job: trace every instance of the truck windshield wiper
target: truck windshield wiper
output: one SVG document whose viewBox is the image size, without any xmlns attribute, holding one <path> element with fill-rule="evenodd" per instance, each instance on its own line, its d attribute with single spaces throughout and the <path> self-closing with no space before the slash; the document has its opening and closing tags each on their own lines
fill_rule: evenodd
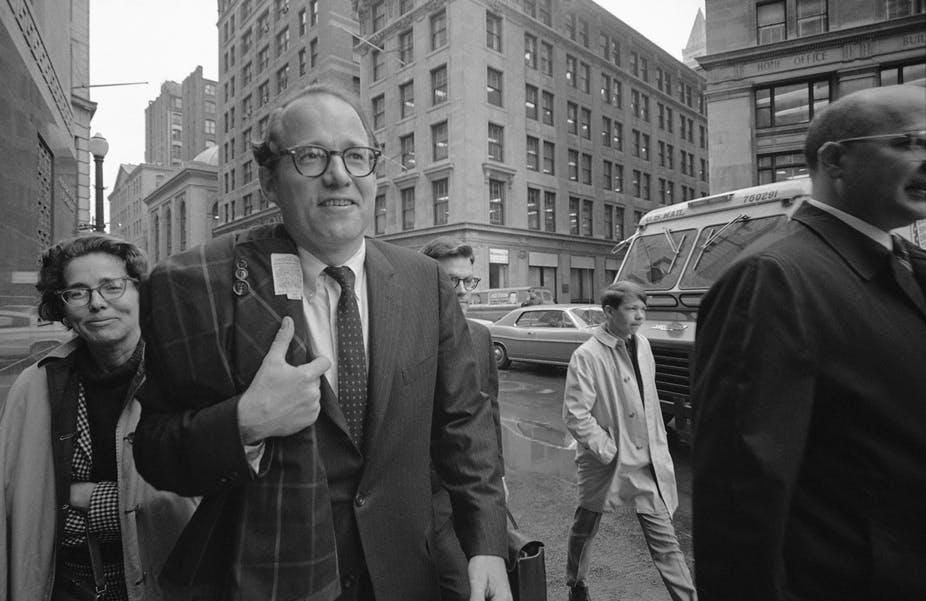
<svg viewBox="0 0 926 601">
<path fill-rule="evenodd" d="M 749 216 L 745 214 L 740 214 L 733 218 L 720 228 L 708 236 L 707 240 L 702 244 L 699 250 L 698 256 L 692 268 L 693 271 L 696 271 L 707 249 L 717 241 L 722 233 L 736 223 L 749 220 Z"/>
</svg>

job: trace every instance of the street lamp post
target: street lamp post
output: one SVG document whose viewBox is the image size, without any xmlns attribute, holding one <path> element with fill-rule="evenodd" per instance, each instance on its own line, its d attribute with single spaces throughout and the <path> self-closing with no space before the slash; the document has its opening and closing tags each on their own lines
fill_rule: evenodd
<svg viewBox="0 0 926 601">
<path fill-rule="evenodd" d="M 105 231 L 103 203 L 103 160 L 109 149 L 109 145 L 107 141 L 100 133 L 96 133 L 89 141 L 89 151 L 93 155 L 95 163 L 95 219 L 94 230 L 100 232 Z"/>
</svg>

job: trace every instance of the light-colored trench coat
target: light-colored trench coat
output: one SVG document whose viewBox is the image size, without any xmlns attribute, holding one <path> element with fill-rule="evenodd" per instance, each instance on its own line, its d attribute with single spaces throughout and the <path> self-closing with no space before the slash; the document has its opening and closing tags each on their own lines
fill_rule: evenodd
<svg viewBox="0 0 926 601">
<path fill-rule="evenodd" d="M 637 513 L 659 513 L 664 505 L 672 515 L 677 507 L 678 499 L 674 469 L 655 385 L 655 364 L 648 340 L 640 335 L 635 335 L 644 394 L 641 399 L 632 364 L 624 341 L 608 333 L 603 326 L 597 326 L 592 337 L 575 351 L 569 363 L 564 394 L 564 419 L 567 427 L 577 442 L 576 460 L 578 475 L 579 505 L 585 509 L 598 512 L 611 511 L 622 505 L 633 505 Z"/>
<path fill-rule="evenodd" d="M 0 601 L 45 601 L 51 597 L 55 571 L 56 530 L 55 477 L 53 466 L 52 420 L 47 370 L 48 363 L 63 359 L 76 350 L 82 342 L 76 339 L 53 351 L 38 363 L 23 371 L 13 385 L 4 404 L 0 408 L 0 533 Z M 130 439 L 140 416 L 140 405 L 131 395 L 118 419 L 116 433 L 120 520 L 129 601 L 153 601 L 188 598 L 172 593 L 168 596 L 158 585 L 157 576 L 166 557 L 198 503 L 196 499 L 179 497 L 171 493 L 158 491 L 144 481 L 135 469 Z"/>
</svg>

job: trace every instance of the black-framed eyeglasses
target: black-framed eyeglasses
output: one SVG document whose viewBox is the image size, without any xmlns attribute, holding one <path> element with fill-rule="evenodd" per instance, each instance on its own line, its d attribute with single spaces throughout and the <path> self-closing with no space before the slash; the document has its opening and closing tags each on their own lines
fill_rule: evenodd
<svg viewBox="0 0 926 601">
<path fill-rule="evenodd" d="M 366 177 L 374 171 L 381 151 L 375 148 L 362 146 L 349 147 L 342 150 L 333 150 L 313 145 L 305 145 L 281 150 L 280 154 L 289 155 L 292 159 L 295 169 L 303 176 L 312 178 L 322 176 L 328 168 L 332 156 L 340 156 L 348 173 L 355 177 Z"/>
<path fill-rule="evenodd" d="M 137 279 L 126 276 L 124 277 L 104 280 L 99 286 L 91 288 L 89 287 L 74 287 L 59 291 L 57 294 L 67 305 L 74 307 L 80 307 L 88 305 L 92 297 L 93 292 L 98 292 L 103 299 L 109 301 L 117 299 L 122 297 L 126 290 L 128 282 L 138 283 Z"/>
<path fill-rule="evenodd" d="M 922 150 L 926 150 L 926 130 L 918 131 L 853 137 L 835 141 L 837 143 L 842 144 L 873 141 L 882 141 L 890 146 L 911 151 L 918 149 Z"/>
<path fill-rule="evenodd" d="M 462 282 L 465 291 L 470 291 L 474 290 L 478 285 L 481 280 L 479 277 L 472 276 L 465 278 L 461 278 L 454 276 L 449 276 L 455 290 Z"/>
</svg>

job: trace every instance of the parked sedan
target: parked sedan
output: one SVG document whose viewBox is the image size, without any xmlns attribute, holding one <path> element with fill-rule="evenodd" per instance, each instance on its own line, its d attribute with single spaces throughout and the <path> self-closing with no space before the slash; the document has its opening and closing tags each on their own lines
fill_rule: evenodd
<svg viewBox="0 0 926 601">
<path fill-rule="evenodd" d="M 555 365 L 567 365 L 574 350 L 591 336 L 591 328 L 606 321 L 600 305 L 554 304 L 523 307 L 512 311 L 488 327 L 492 335 L 497 366 L 501 369 L 507 368 L 512 360 Z"/>
<path fill-rule="evenodd" d="M 39 358 L 53 348 L 72 337 L 72 332 L 60 323 L 41 320 L 33 307 L 26 311 L 0 310 L 0 359 L 6 359 L 30 357 L 34 360 Z"/>
</svg>

